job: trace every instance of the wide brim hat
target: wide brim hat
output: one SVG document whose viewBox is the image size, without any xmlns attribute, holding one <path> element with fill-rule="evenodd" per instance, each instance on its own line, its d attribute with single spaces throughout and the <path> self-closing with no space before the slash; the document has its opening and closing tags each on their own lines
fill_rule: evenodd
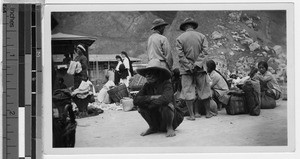
<svg viewBox="0 0 300 159">
<path fill-rule="evenodd" d="M 162 72 L 159 74 L 162 75 L 158 78 L 162 79 L 167 80 L 171 78 L 171 74 L 172 75 L 170 70 L 160 62 L 161 61 L 157 59 L 153 59 L 151 60 L 150 60 L 147 66 L 145 67 L 147 68 L 136 69 L 137 73 L 144 77 L 145 77 L 148 72 L 151 71 L 158 71 Z"/>
<path fill-rule="evenodd" d="M 82 44 L 78 44 L 77 47 L 78 48 L 85 52 L 86 52 L 86 50 Z"/>
<path fill-rule="evenodd" d="M 193 18 L 187 18 L 181 23 L 180 28 L 180 30 L 185 31 L 184 28 L 185 25 L 189 24 L 193 26 L 193 29 L 196 29 L 198 27 L 198 23 L 196 21 L 195 22 Z"/>
<path fill-rule="evenodd" d="M 151 31 L 152 30 L 156 28 L 161 26 L 165 26 L 169 24 L 168 23 L 164 21 L 165 20 L 158 18 L 160 19 L 155 19 L 152 23 Z"/>
</svg>

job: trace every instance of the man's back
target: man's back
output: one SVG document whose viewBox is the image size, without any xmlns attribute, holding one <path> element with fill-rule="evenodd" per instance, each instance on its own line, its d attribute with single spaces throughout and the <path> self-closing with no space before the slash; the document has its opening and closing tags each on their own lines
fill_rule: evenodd
<svg viewBox="0 0 300 159">
<path fill-rule="evenodd" d="M 179 61 L 182 65 L 179 72 L 183 73 L 187 70 L 193 69 L 191 65 L 196 65 L 200 67 L 201 68 L 205 66 L 204 62 L 205 56 L 207 53 L 208 46 L 208 42 L 205 36 L 202 34 L 190 28 L 190 29 L 185 30 L 187 31 L 183 33 L 176 39 L 176 46 L 177 52 L 179 56 Z"/>
<path fill-rule="evenodd" d="M 155 33 L 151 35 L 148 40 L 147 51 L 149 58 L 149 60 L 153 59 L 166 60 L 166 56 L 169 52 L 170 50 L 168 41 L 166 37 L 157 33 Z"/>
<path fill-rule="evenodd" d="M 204 35 L 198 32 L 191 29 L 192 30 L 188 30 L 182 34 L 176 39 L 179 40 L 182 45 L 183 53 L 184 51 L 185 55 L 189 60 L 194 61 L 198 58 L 199 54 L 202 53 L 202 50 L 207 48 L 208 46 L 206 38 Z"/>
</svg>

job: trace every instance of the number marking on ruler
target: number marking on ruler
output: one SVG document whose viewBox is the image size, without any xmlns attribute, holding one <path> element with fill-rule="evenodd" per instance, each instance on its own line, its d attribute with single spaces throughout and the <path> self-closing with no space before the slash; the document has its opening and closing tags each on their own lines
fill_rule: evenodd
<svg viewBox="0 0 300 159">
<path fill-rule="evenodd" d="M 19 67 L 18 58 L 18 19 L 18 13 L 19 9 L 17 4 L 4 4 L 3 7 L 3 64 L 4 62 L 3 69 L 3 102 L 3 158 L 8 159 L 15 159 L 19 157 L 18 154 L 18 109 L 19 105 L 18 100 L 18 65 Z"/>
</svg>

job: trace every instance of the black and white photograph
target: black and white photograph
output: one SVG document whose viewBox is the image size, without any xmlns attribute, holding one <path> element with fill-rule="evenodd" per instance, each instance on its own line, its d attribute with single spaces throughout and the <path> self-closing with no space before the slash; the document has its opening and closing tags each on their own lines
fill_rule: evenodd
<svg viewBox="0 0 300 159">
<path fill-rule="evenodd" d="M 63 10 L 64 6 L 57 9 L 46 9 L 48 21 L 44 31 L 51 31 L 51 37 L 45 37 L 49 55 L 44 59 L 49 71 L 45 81 L 51 82 L 46 90 L 47 106 L 49 122 L 46 135 L 49 139 L 47 145 L 55 151 L 61 149 L 75 151 L 82 148 L 109 148 L 113 154 L 115 148 L 126 154 L 128 148 L 130 153 L 138 153 L 133 148 L 142 148 L 144 152 L 173 152 L 193 152 L 200 153 L 209 148 L 208 152 L 285 152 L 293 150 L 294 136 L 289 131 L 291 126 L 289 116 L 294 107 L 288 94 L 288 87 L 291 80 L 289 74 L 289 57 L 294 57 L 288 38 L 289 26 L 288 7 L 279 4 L 272 8 L 266 3 L 259 7 L 243 6 L 215 9 L 213 4 L 209 9 L 198 9 L 193 5 L 183 7 L 163 5 L 156 9 L 151 5 L 128 10 L 128 5 L 107 8 L 103 7 L 98 10 L 87 6 L 76 6 Z"/>
</svg>

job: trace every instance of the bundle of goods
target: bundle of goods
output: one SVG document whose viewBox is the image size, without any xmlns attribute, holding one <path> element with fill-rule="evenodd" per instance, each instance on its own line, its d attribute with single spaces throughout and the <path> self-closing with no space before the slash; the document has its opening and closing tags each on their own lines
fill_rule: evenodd
<svg viewBox="0 0 300 159">
<path fill-rule="evenodd" d="M 129 87 L 127 87 L 131 90 L 129 91 L 137 91 L 141 90 L 141 89 L 146 82 L 146 78 L 138 74 L 137 74 L 133 76 L 129 84 Z"/>
<path fill-rule="evenodd" d="M 229 101 L 225 108 L 226 108 L 226 110 L 227 114 L 232 115 L 242 114 L 246 114 L 248 113 L 248 109 L 247 111 L 244 97 L 244 93 L 243 91 L 238 89 L 239 90 L 230 90 L 228 93 L 229 97 Z"/>
<path fill-rule="evenodd" d="M 120 100 L 123 108 L 123 111 L 128 112 L 126 111 L 130 111 L 134 108 L 133 99 L 132 99 L 128 97 L 124 97 L 124 98 Z"/>
<path fill-rule="evenodd" d="M 239 88 L 234 88 L 230 90 L 229 91 L 227 95 L 230 96 L 228 104 L 226 106 L 226 110 L 227 114 L 233 115 L 242 114 L 247 114 L 249 113 L 251 115 L 256 116 L 260 115 L 261 103 L 260 85 L 259 81 L 248 79 L 250 80 L 246 80 L 243 84 L 238 84 L 237 87 Z"/>
<path fill-rule="evenodd" d="M 129 93 L 127 89 L 125 84 L 121 84 L 121 85 L 116 86 L 106 92 L 110 95 L 109 96 L 114 103 L 120 103 L 120 100 L 124 97 L 129 97 Z"/>
</svg>

